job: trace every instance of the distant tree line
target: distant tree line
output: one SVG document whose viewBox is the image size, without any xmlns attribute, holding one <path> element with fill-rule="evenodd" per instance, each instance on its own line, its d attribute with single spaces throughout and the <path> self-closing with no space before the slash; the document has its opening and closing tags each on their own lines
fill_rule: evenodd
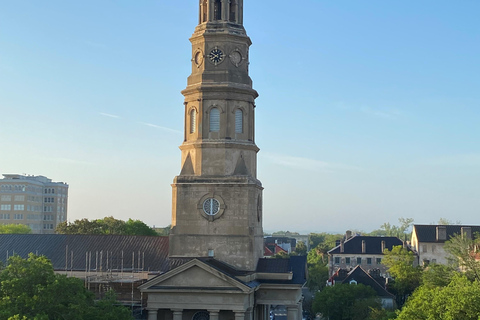
<svg viewBox="0 0 480 320">
<path fill-rule="evenodd" d="M 86 219 L 76 220 L 72 223 L 67 222 L 59 223 L 55 231 L 60 234 L 79 234 L 102 235 L 131 235 L 154 236 L 158 236 L 158 234 L 155 230 L 139 220 L 134 220 L 130 219 L 127 221 L 119 220 L 112 217 L 106 217 L 102 219 L 90 220 Z"/>
</svg>

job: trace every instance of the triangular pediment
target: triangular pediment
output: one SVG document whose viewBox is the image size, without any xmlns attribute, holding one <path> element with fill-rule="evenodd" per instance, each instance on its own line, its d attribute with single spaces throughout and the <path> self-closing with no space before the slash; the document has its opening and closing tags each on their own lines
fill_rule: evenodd
<svg viewBox="0 0 480 320">
<path fill-rule="evenodd" d="M 216 290 L 214 291 L 223 290 L 246 292 L 251 291 L 251 288 L 244 283 L 222 272 L 199 260 L 194 259 L 174 269 L 151 280 L 141 286 L 140 289 L 147 292 L 169 290 Z"/>
</svg>

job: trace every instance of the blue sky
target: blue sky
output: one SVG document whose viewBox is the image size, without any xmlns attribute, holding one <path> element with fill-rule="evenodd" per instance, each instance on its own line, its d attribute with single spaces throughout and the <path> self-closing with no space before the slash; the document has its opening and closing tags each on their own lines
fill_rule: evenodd
<svg viewBox="0 0 480 320">
<path fill-rule="evenodd" d="M 343 232 L 347 229 L 371 231 L 385 222 L 396 223 L 399 217 L 411 217 L 418 223 L 433 223 L 443 218 L 468 224 L 480 224 L 480 125 L 480 2 L 471 0 L 453 1 L 363 1 L 303 0 L 294 2 L 283 0 L 245 0 L 245 27 L 253 42 L 250 54 L 250 70 L 255 89 L 261 94 L 256 103 L 256 141 L 260 149 L 258 175 L 264 186 L 264 230 L 270 230 Z M 70 184 L 69 219 L 114 217 L 140 219 L 151 225 L 167 226 L 171 217 L 171 182 L 180 171 L 180 145 L 183 139 L 183 97 L 180 93 L 190 72 L 191 47 L 188 40 L 197 24 L 197 1 L 131 1 L 44 1 L 25 0 L 0 2 L 0 173 L 23 173 L 47 176 Z"/>
</svg>

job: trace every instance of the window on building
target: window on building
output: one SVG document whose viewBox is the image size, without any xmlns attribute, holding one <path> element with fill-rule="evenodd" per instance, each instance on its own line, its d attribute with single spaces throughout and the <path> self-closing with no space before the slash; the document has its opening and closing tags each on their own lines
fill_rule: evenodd
<svg viewBox="0 0 480 320">
<path fill-rule="evenodd" d="M 10 211 L 11 209 L 11 205 L 7 205 L 4 204 L 0 205 L 0 210 L 5 211 Z"/>
<path fill-rule="evenodd" d="M 23 211 L 25 210 L 24 205 L 14 205 L 14 211 Z"/>
<path fill-rule="evenodd" d="M 0 220 L 9 220 L 10 218 L 10 214 L 0 214 Z"/>
<path fill-rule="evenodd" d="M 340 264 L 340 257 L 335 257 L 334 260 L 335 265 L 336 264 Z"/>
<path fill-rule="evenodd" d="M 220 112 L 218 108 L 212 108 L 210 111 L 210 115 L 209 119 L 210 123 L 210 132 L 219 132 L 220 130 Z"/>
<path fill-rule="evenodd" d="M 371 265 L 372 263 L 372 258 L 367 258 L 367 265 Z"/>
<path fill-rule="evenodd" d="M 11 201 L 12 198 L 11 195 L 2 195 L 0 199 L 2 200 L 0 201 Z"/>
<path fill-rule="evenodd" d="M 25 196 L 23 195 L 15 195 L 14 200 L 15 201 L 25 201 Z"/>
<path fill-rule="evenodd" d="M 350 257 L 346 257 L 345 260 L 345 262 L 347 265 L 351 263 L 351 261 Z"/>
<path fill-rule="evenodd" d="M 376 258 L 376 264 L 381 264 L 382 260 L 381 258 Z"/>
<path fill-rule="evenodd" d="M 195 133 L 196 131 L 196 110 L 194 109 L 193 108 L 190 112 L 190 133 Z"/>
<path fill-rule="evenodd" d="M 238 133 L 243 133 L 243 111 L 240 109 L 236 109 L 235 112 L 235 132 Z"/>
<path fill-rule="evenodd" d="M 426 253 L 427 251 L 427 245 L 423 245 L 422 248 L 422 252 Z"/>
<path fill-rule="evenodd" d="M 432 253 L 435 253 L 435 249 L 436 249 L 434 244 L 433 246 L 432 244 Z"/>
<path fill-rule="evenodd" d="M 23 220 L 23 214 L 14 214 L 14 220 Z"/>
<path fill-rule="evenodd" d="M 363 258 L 359 257 L 355 260 L 357 260 L 357 265 L 361 265 L 362 263 L 362 259 Z"/>
</svg>

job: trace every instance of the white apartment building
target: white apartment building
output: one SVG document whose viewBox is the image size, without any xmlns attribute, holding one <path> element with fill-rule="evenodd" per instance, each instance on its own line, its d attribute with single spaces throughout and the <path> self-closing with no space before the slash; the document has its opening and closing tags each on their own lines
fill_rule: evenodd
<svg viewBox="0 0 480 320">
<path fill-rule="evenodd" d="M 67 220 L 68 194 L 68 184 L 61 182 L 52 182 L 52 179 L 42 176 L 25 175 L 15 174 L 3 174 L 4 179 L 0 179 L 0 224 L 21 224 L 29 226 L 34 234 L 53 234 L 57 225 L 58 224 Z"/>
</svg>

